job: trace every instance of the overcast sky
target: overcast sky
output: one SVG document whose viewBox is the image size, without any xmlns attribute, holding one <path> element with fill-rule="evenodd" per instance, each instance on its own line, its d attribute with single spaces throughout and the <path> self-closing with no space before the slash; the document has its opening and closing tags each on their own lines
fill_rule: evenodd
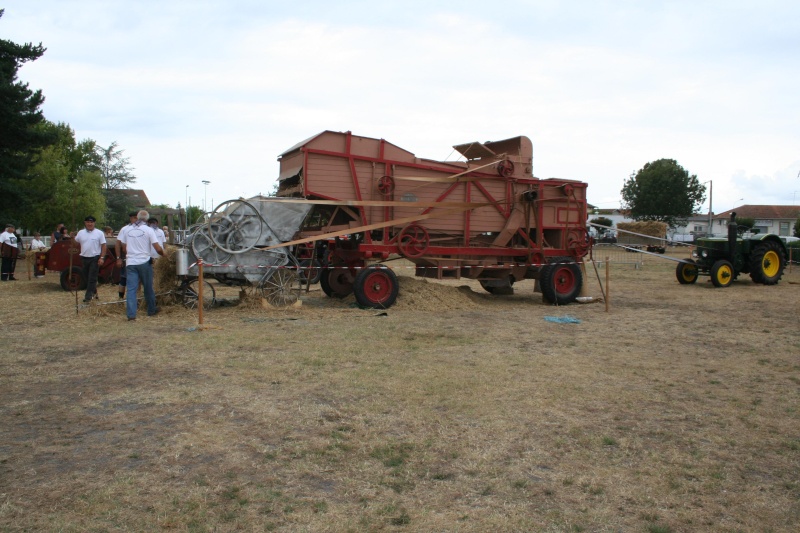
<svg viewBox="0 0 800 533">
<path fill-rule="evenodd" d="M 590 203 L 617 208 L 624 180 L 650 160 L 672 157 L 702 181 L 713 180 L 713 206 L 715 213 L 743 204 L 800 204 L 800 3 L 796 1 L 579 1 L 534 0 L 498 1 L 361 1 L 1 0 L 0 38 L 44 44 L 46 55 L 21 69 L 19 78 L 45 93 L 44 115 L 51 121 L 69 123 L 79 139 L 92 138 L 105 147 L 116 140 L 135 169 L 137 187 L 144 189 L 153 203 L 184 204 L 187 188 L 193 205 L 204 205 L 204 180 L 208 180 L 206 205 L 271 191 L 278 174 L 277 155 L 302 140 L 327 129 L 384 139 L 425 158 L 453 159 L 452 145 L 527 135 L 534 144 L 534 175 L 588 181 Z"/>
</svg>

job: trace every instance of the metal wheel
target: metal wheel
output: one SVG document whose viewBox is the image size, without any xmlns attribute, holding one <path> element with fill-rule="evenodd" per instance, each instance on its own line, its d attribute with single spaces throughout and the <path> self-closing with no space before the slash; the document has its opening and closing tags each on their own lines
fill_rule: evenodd
<svg viewBox="0 0 800 533">
<path fill-rule="evenodd" d="M 251 204 L 243 200 L 229 200 L 219 205 L 210 216 L 207 223 L 208 234 L 212 242 L 221 249 L 226 252 L 233 254 L 243 253 L 253 248 L 261 238 L 263 230 L 264 222 L 257 209 Z"/>
<path fill-rule="evenodd" d="M 320 261 L 316 259 L 304 259 L 300 261 L 300 278 L 302 282 L 310 285 L 318 283 L 320 280 L 322 270 Z"/>
<path fill-rule="evenodd" d="M 342 298 L 346 297 L 352 293 L 354 289 L 354 277 L 348 268 L 342 266 L 323 269 L 320 279 L 320 285 L 323 291 L 327 296 L 335 298 Z"/>
<path fill-rule="evenodd" d="M 378 179 L 376 186 L 379 192 L 384 196 L 388 196 L 394 191 L 395 187 L 395 183 L 394 179 L 390 176 L 385 175 Z"/>
<path fill-rule="evenodd" d="M 715 287 L 728 287 L 734 281 L 734 267 L 728 260 L 717 260 L 712 266 L 710 273 L 712 282 Z"/>
<path fill-rule="evenodd" d="M 199 301 L 199 288 L 200 286 L 199 279 L 195 279 L 184 281 L 179 290 L 182 298 L 183 305 L 188 308 L 193 309 L 197 309 Z M 212 308 L 216 301 L 214 287 L 208 281 L 204 280 L 203 285 L 203 309 L 208 310 Z"/>
<path fill-rule="evenodd" d="M 692 284 L 696 282 L 698 278 L 698 269 L 694 260 L 689 259 L 684 262 L 677 263 L 676 272 L 676 277 L 680 284 Z"/>
<path fill-rule="evenodd" d="M 769 285 L 777 284 L 782 277 L 786 262 L 783 252 L 778 244 L 774 242 L 768 241 L 757 245 L 754 249 L 750 259 L 750 277 L 754 282 Z"/>
<path fill-rule="evenodd" d="M 514 163 L 509 160 L 502 160 L 497 165 L 497 171 L 499 176 L 504 177 L 510 177 L 514 172 Z"/>
<path fill-rule="evenodd" d="M 302 288 L 302 284 L 298 273 L 298 269 L 291 264 L 284 267 L 275 268 L 273 272 L 259 283 L 258 290 L 262 298 L 268 301 L 270 305 L 277 307 L 286 307 L 291 305 L 299 300 Z"/>
<path fill-rule="evenodd" d="M 550 264 L 543 267 L 540 277 L 540 288 L 545 299 L 550 303 L 561 305 L 570 303 L 574 301 L 580 293 L 582 286 L 582 274 L 579 266 L 573 259 L 565 257 L 554 258 L 554 264 Z"/>
<path fill-rule="evenodd" d="M 230 259 L 232 254 L 224 251 L 213 243 L 208 234 L 208 230 L 207 226 L 200 226 L 193 235 L 191 241 L 191 249 L 196 258 L 202 258 L 205 263 L 209 265 L 223 265 Z"/>
<path fill-rule="evenodd" d="M 417 258 L 422 256 L 426 253 L 430 243 L 430 238 L 426 229 L 422 226 L 416 223 L 409 223 L 400 233 L 397 240 L 399 249 L 402 254 L 409 258 Z"/>
<path fill-rule="evenodd" d="M 395 303 L 399 289 L 399 285 L 396 275 L 390 268 L 383 266 L 376 265 L 362 269 L 355 278 L 354 285 L 354 293 L 357 302 L 361 307 L 375 309 L 386 309 Z"/>
<path fill-rule="evenodd" d="M 567 238 L 567 249 L 574 250 L 577 256 L 584 256 L 588 251 L 590 247 L 590 238 L 586 228 L 572 228 L 568 231 Z"/>
</svg>

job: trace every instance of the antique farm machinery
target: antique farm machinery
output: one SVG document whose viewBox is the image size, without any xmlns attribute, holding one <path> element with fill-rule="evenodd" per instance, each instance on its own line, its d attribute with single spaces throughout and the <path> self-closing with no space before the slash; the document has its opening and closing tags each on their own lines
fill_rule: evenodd
<svg viewBox="0 0 800 533">
<path fill-rule="evenodd" d="M 570 180 L 535 178 L 532 173 L 532 144 L 525 136 L 495 142 L 469 143 L 453 147 L 467 160 L 463 162 L 444 162 L 422 159 L 382 139 L 355 136 L 348 132 L 325 131 L 290 148 L 279 157 L 278 197 L 258 197 L 225 202 L 190 232 L 189 247 L 194 258 L 202 258 L 208 272 L 221 281 L 249 283 L 261 288 L 266 299 L 289 302 L 300 289 L 295 280 L 319 278 L 322 289 L 329 297 L 344 297 L 352 293 L 362 307 L 383 308 L 393 305 L 399 291 L 398 278 L 386 262 L 400 257 L 412 262 L 416 276 L 435 278 L 476 278 L 491 294 L 512 294 L 515 282 L 534 278 L 547 302 L 563 304 L 574 301 L 582 287 L 581 261 L 591 246 L 586 226 L 586 183 Z M 184 270 L 189 279 L 196 273 L 194 265 Z"/>
</svg>

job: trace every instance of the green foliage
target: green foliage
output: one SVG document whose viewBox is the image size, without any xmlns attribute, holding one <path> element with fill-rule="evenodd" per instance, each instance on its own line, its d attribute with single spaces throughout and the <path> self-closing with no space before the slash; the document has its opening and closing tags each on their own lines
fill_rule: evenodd
<svg viewBox="0 0 800 533">
<path fill-rule="evenodd" d="M 798 218 L 795 223 L 794 226 L 794 236 L 796 237 L 800 237 L 800 218 Z"/>
<path fill-rule="evenodd" d="M 742 233 L 752 230 L 755 225 L 755 219 L 750 217 L 737 217 L 736 220 L 738 227 L 737 232 Z"/>
<path fill-rule="evenodd" d="M 598 217 L 590 220 L 591 223 L 607 227 L 607 228 L 611 228 L 613 226 L 613 222 L 611 219 L 604 217 Z"/>
<path fill-rule="evenodd" d="M 32 91 L 26 83 L 18 81 L 17 76 L 18 70 L 24 63 L 38 59 L 45 51 L 41 44 L 35 45 L 28 43 L 21 45 L 0 38 L 0 219 L 11 220 L 13 216 L 9 210 L 20 205 L 20 181 L 25 179 L 33 157 L 43 147 L 48 145 L 52 140 L 46 131 L 35 127 L 45 120 L 40 108 L 44 100 L 41 90 Z M 0 19 L 5 11 L 0 8 Z"/>
<path fill-rule="evenodd" d="M 625 181 L 622 191 L 622 207 L 630 210 L 630 216 L 635 220 L 652 220 L 665 222 L 672 228 L 685 224 L 688 218 L 698 211 L 705 199 L 706 187 L 699 182 L 696 175 L 691 175 L 673 159 L 661 159 L 646 164 L 634 175 Z"/>
<path fill-rule="evenodd" d="M 190 226 L 195 223 L 199 221 L 203 215 L 203 212 L 201 208 L 197 206 L 190 206 L 187 210 L 187 224 Z"/>
<path fill-rule="evenodd" d="M 132 173 L 133 169 L 130 166 L 129 158 L 123 156 L 124 150 L 119 149 L 116 140 L 107 148 L 97 146 L 97 155 L 100 161 L 100 169 L 103 180 L 103 185 L 106 190 L 123 188 L 128 188 L 128 186 L 136 181 L 136 176 Z"/>
<path fill-rule="evenodd" d="M 30 169 L 23 177 L 10 180 L 11 184 L 19 190 L 19 203 L 11 210 L 26 230 L 48 232 L 56 222 L 65 222 L 71 230 L 83 227 L 82 220 L 89 213 L 98 219 L 98 225 L 104 224 L 105 200 L 101 192 L 101 181 L 94 150 L 94 140 L 76 142 L 73 130 L 65 123 L 54 124 L 46 121 L 36 127 L 55 140 L 53 144 L 43 149 L 33 157 Z"/>
<path fill-rule="evenodd" d="M 106 224 L 116 229 L 120 229 L 129 223 L 129 219 L 128 215 L 131 211 L 138 210 L 133 204 L 131 197 L 115 189 L 110 190 L 103 188 L 102 191 L 106 201 L 106 209 L 105 214 Z"/>
</svg>

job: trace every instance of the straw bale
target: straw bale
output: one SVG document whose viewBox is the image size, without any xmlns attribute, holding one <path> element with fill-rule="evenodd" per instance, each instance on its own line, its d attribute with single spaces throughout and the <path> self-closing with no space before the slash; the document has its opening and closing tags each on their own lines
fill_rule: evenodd
<svg viewBox="0 0 800 533">
<path fill-rule="evenodd" d="M 623 222 L 617 223 L 617 228 L 620 230 L 656 237 L 663 238 L 666 234 L 668 226 L 666 223 L 657 221 L 641 221 L 639 222 Z"/>
</svg>

